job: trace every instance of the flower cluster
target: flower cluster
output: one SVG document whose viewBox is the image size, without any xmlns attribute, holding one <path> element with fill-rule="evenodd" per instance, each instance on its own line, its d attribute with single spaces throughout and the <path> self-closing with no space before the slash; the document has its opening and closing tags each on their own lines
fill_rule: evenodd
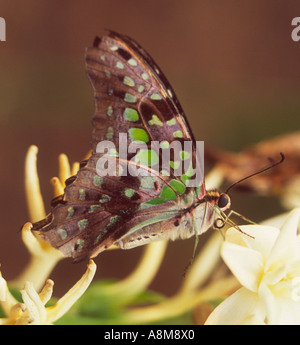
<svg viewBox="0 0 300 345">
<path fill-rule="evenodd" d="M 62 254 L 47 243 L 35 237 L 31 231 L 32 223 L 26 223 L 22 229 L 22 237 L 23 241 L 31 255 L 29 263 L 19 277 L 8 284 L 16 288 L 21 288 L 21 294 L 23 302 L 19 302 L 10 291 L 7 283 L 0 273 L 0 304 L 6 316 L 5 318 L 0 319 L 0 324 L 52 324 L 68 311 L 72 306 L 86 290 L 93 278 L 96 270 L 96 264 L 90 259 L 87 270 L 81 278 L 64 296 L 51 306 L 45 306 L 52 296 L 54 283 L 51 279 L 46 279 L 57 263 L 63 258 Z M 36 165 L 37 147 L 31 146 L 26 157 L 25 170 L 25 185 L 29 211 L 32 222 L 36 221 L 45 217 L 45 213 L 42 196 L 41 195 Z M 60 174 L 62 178 L 70 176 L 71 172 L 67 163 L 67 159 L 65 155 L 60 155 Z M 63 185 L 57 177 L 53 179 L 57 194 L 63 190 Z M 74 170 L 79 166 L 76 163 Z"/>
</svg>

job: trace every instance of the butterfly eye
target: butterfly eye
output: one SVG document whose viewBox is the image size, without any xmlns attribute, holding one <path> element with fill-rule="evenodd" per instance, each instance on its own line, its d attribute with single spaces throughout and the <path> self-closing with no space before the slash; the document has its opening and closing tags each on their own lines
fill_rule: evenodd
<svg viewBox="0 0 300 345">
<path fill-rule="evenodd" d="M 222 211 L 227 210 L 230 206 L 231 203 L 230 198 L 227 194 L 223 193 L 219 196 L 219 197 L 217 201 L 217 205 Z"/>
<path fill-rule="evenodd" d="M 218 229 L 220 229 L 224 227 L 225 223 L 225 221 L 221 218 L 217 218 L 214 222 L 214 227 Z"/>
</svg>

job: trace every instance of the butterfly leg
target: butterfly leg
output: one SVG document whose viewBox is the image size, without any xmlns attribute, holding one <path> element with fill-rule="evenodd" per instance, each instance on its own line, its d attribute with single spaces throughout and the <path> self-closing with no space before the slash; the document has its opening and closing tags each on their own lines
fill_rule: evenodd
<svg viewBox="0 0 300 345">
<path fill-rule="evenodd" d="M 249 220 L 238 213 L 232 210 L 228 213 L 228 215 L 224 212 L 220 210 L 219 210 L 222 218 L 218 218 L 215 222 L 215 226 L 217 229 L 221 229 L 223 228 L 225 224 L 227 224 L 233 227 L 243 234 L 251 238 L 255 238 L 242 230 L 237 224 L 230 219 L 230 216 L 233 214 L 239 215 L 241 218 L 246 220 L 252 223 L 252 224 L 256 224 L 255 223 Z M 221 222 L 221 224 L 217 224 L 217 221 Z"/>
<path fill-rule="evenodd" d="M 247 218 L 241 214 L 233 210 L 230 210 L 229 215 L 228 213 L 228 218 L 233 214 L 246 221 L 251 224 L 255 225 L 258 223 L 256 223 L 251 220 Z"/>
</svg>

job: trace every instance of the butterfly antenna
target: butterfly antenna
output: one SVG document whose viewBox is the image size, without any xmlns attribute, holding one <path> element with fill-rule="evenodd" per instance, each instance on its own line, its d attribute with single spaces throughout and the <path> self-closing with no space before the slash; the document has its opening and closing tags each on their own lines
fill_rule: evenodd
<svg viewBox="0 0 300 345">
<path fill-rule="evenodd" d="M 229 190 L 230 190 L 235 186 L 240 183 L 248 179 L 261 173 L 271 169 L 280 164 L 285 160 L 285 156 L 281 151 L 280 153 L 281 159 L 277 162 L 273 162 L 273 159 L 271 158 L 269 158 L 271 162 L 272 163 L 268 166 L 260 170 L 245 177 L 237 181 L 228 187 L 225 193 L 228 194 Z"/>
</svg>

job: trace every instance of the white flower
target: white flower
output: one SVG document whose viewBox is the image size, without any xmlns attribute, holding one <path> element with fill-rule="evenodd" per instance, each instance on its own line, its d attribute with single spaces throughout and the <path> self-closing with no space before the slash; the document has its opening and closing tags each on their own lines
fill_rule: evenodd
<svg viewBox="0 0 300 345">
<path fill-rule="evenodd" d="M 251 236 L 245 235 L 231 228 L 226 235 L 226 240 L 222 246 L 221 253 L 223 259 L 232 272 L 243 286 L 218 306 L 207 319 L 206 324 L 300 324 L 300 237 L 297 233 L 300 217 L 300 209 L 294 209 L 288 216 L 280 230 L 272 226 L 253 225 L 241 226 L 242 230 Z"/>
</svg>

